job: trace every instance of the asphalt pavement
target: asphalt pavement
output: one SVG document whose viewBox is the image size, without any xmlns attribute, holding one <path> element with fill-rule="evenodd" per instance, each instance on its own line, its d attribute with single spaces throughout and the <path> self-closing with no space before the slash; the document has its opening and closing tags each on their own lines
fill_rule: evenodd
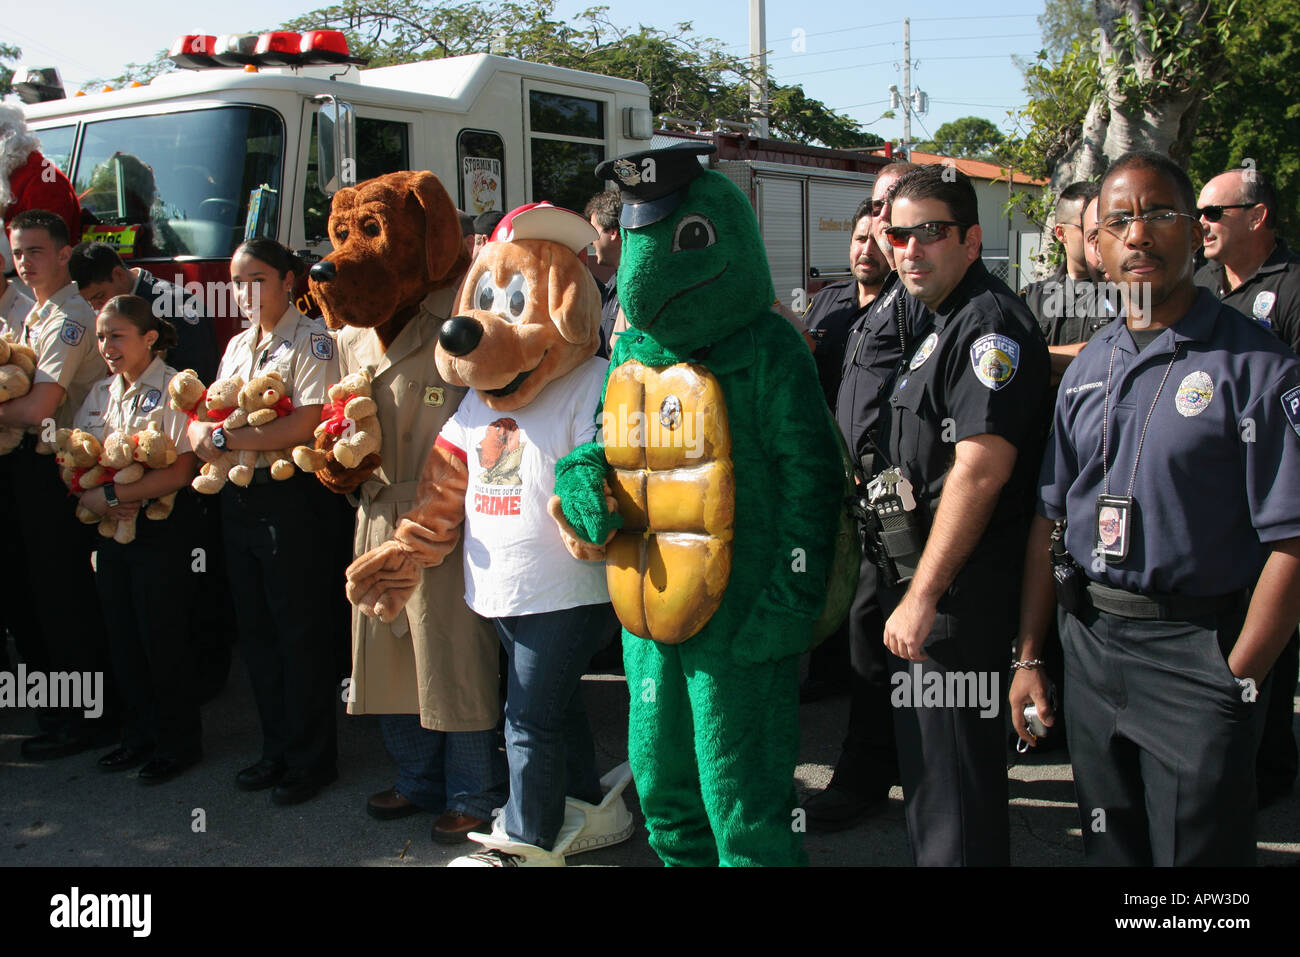
<svg viewBox="0 0 1300 957">
<path fill-rule="evenodd" d="M 205 761 L 182 776 L 160 787 L 142 787 L 131 772 L 111 774 L 98 771 L 95 760 L 108 749 L 50 762 L 27 762 L 20 755 L 19 742 L 36 730 L 31 711 L 0 707 L 0 866 L 312 866 L 423 867 L 444 865 L 465 850 L 431 842 L 432 814 L 421 814 L 391 822 L 377 822 L 365 813 L 366 796 L 393 785 L 393 768 L 383 747 L 377 718 L 347 716 L 339 702 L 339 780 L 306 804 L 284 808 L 271 804 L 269 792 L 245 793 L 234 787 L 235 772 L 258 759 L 258 723 L 246 671 L 237 657 L 224 692 L 203 709 Z M 1070 769 L 1059 751 L 1021 761 L 1010 769 L 1012 865 L 1079 867 L 1084 862 Z M 895 788 L 885 810 L 851 829 L 832 834 L 807 833 L 804 843 L 813 866 L 905 866 L 911 863 L 904 826 L 901 789 Z M 846 697 L 801 706 L 801 758 L 796 773 L 801 794 L 826 786 L 839 749 L 847 714 Z M 602 773 L 626 759 L 627 689 L 620 673 L 596 673 L 583 680 Z M 1300 794 L 1294 794 L 1259 815 L 1260 865 L 1300 863 Z M 570 865 L 659 866 L 648 845 L 633 784 L 625 794 L 638 826 L 633 838 L 619 846 L 570 858 Z"/>
</svg>

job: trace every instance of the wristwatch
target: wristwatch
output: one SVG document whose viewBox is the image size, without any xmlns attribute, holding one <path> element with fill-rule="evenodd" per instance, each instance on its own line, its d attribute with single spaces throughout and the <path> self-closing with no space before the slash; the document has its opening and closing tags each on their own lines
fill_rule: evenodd
<svg viewBox="0 0 1300 957">
<path fill-rule="evenodd" d="M 226 451 L 226 436 L 222 427 L 218 426 L 212 430 L 210 435 L 213 446 L 219 450 Z"/>
<path fill-rule="evenodd" d="M 119 506 L 120 502 L 116 494 L 114 482 L 108 482 L 103 485 L 105 499 L 109 507 L 115 508 Z"/>
</svg>

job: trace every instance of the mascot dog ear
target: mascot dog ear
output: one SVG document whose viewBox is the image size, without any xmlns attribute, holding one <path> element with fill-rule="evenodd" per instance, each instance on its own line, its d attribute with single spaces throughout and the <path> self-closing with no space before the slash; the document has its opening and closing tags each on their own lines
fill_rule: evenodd
<svg viewBox="0 0 1300 957">
<path fill-rule="evenodd" d="M 458 281 L 468 263 L 468 255 L 463 244 L 459 219 L 457 212 L 448 194 L 435 175 L 428 172 L 417 172 L 411 177 L 408 188 L 424 211 L 426 227 L 426 248 L 428 279 L 437 284 L 434 288 L 441 288 Z"/>
<path fill-rule="evenodd" d="M 548 249 L 550 259 L 548 297 L 551 316 L 563 339 L 578 346 L 597 337 L 602 314 L 600 296 L 591 274 L 576 256 Z"/>
</svg>

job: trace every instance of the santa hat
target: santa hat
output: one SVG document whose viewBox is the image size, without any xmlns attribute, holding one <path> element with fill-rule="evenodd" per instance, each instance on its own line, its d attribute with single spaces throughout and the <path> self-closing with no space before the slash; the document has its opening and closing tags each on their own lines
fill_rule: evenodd
<svg viewBox="0 0 1300 957">
<path fill-rule="evenodd" d="M 598 234 L 588 221 L 578 214 L 543 201 L 518 207 L 505 215 L 490 236 L 488 242 L 506 242 L 528 239 L 546 240 L 564 245 L 577 255 L 598 238 Z"/>
</svg>

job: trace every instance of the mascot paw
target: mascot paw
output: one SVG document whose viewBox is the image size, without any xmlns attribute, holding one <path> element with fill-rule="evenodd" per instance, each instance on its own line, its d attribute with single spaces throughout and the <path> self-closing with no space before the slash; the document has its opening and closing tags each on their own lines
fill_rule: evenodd
<svg viewBox="0 0 1300 957">
<path fill-rule="evenodd" d="M 370 479 L 381 463 L 379 453 L 372 453 L 367 456 L 353 469 L 348 469 L 341 466 L 332 456 L 328 458 L 323 467 L 315 472 L 318 479 L 327 489 L 337 494 L 350 494 Z"/>
<path fill-rule="evenodd" d="M 363 555 L 351 564 L 346 571 L 347 583 L 346 589 L 347 597 L 362 613 L 390 624 L 402 610 L 420 581 L 422 570 L 413 557 L 396 542 L 390 541 Z"/>
<path fill-rule="evenodd" d="M 616 529 L 611 529 L 604 539 L 603 543 L 598 545 L 587 541 L 578 534 L 565 518 L 560 496 L 552 496 L 548 503 L 548 512 L 556 523 L 560 531 L 564 545 L 571 555 L 578 560 L 590 562 L 604 561 L 606 556 L 606 546 L 616 533 Z"/>
</svg>

